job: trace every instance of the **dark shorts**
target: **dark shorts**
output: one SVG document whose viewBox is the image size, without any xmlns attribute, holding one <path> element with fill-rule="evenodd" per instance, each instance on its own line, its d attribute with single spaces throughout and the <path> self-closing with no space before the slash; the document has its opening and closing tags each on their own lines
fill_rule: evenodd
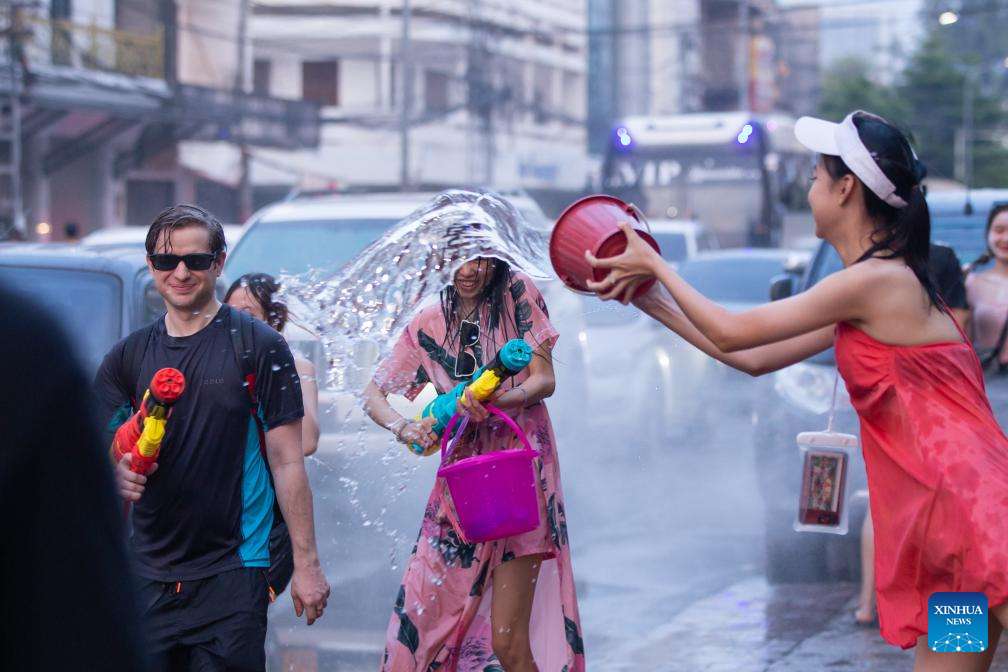
<svg viewBox="0 0 1008 672">
<path fill-rule="evenodd" d="M 166 583 L 141 579 L 139 586 L 140 604 L 143 610 L 142 627 L 151 657 L 156 661 L 155 670 L 169 672 L 263 671 L 265 667 L 264 647 L 269 599 L 267 580 L 262 568 L 240 568 L 201 580 Z"/>
</svg>

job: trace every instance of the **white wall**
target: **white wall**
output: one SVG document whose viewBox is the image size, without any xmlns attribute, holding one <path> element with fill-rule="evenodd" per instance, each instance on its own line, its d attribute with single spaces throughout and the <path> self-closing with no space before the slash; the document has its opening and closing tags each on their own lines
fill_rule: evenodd
<svg viewBox="0 0 1008 672">
<path fill-rule="evenodd" d="M 379 81 L 379 62 L 375 60 L 347 59 L 339 59 L 339 101 L 341 107 L 353 109 L 375 109 L 380 106 Z M 421 83 L 423 78 L 418 78 Z"/>
<path fill-rule="evenodd" d="M 237 69 L 238 51 L 239 0 L 177 0 L 178 8 L 177 19 L 178 23 L 177 74 L 180 82 L 217 88 L 231 89 L 235 85 Z M 250 45 L 246 50 L 247 55 L 251 50 Z"/>
<path fill-rule="evenodd" d="M 481 17 L 505 28 L 488 38 L 494 67 L 487 78 L 499 85 L 506 81 L 512 87 L 515 100 L 508 118 L 495 119 L 494 179 L 498 186 L 580 188 L 585 183 L 586 155 L 584 127 L 552 119 L 539 123 L 523 107 L 539 90 L 544 110 L 583 119 L 586 93 L 586 8 L 582 0 L 412 0 L 413 10 L 411 61 L 415 75 L 413 110 L 424 112 L 424 73 L 428 70 L 452 73 L 448 104 L 464 102 L 469 10 L 475 1 Z M 372 7 L 375 15 L 255 15 L 252 22 L 256 59 L 271 60 L 271 95 L 294 98 L 301 96 L 301 61 L 333 59 L 340 60 L 340 106 L 324 111 L 329 118 L 368 115 L 371 125 L 336 123 L 323 125 L 322 146 L 318 152 L 255 151 L 265 160 L 252 166 L 255 184 L 293 184 L 302 175 L 312 175 L 315 181 L 368 185 L 394 185 L 400 180 L 400 147 L 397 106 L 388 106 L 389 72 L 398 69 L 400 18 L 389 11 L 400 7 L 398 0 L 329 0 L 333 7 Z M 410 175 L 416 183 L 467 184 L 477 179 L 470 169 L 484 164 L 483 141 L 466 111 L 458 111 L 411 128 Z M 257 0 L 257 6 L 272 5 L 294 6 L 314 4 L 311 0 Z M 449 20 L 422 15 L 425 8 L 453 15 Z M 535 39 L 533 31 L 547 40 Z"/>
</svg>

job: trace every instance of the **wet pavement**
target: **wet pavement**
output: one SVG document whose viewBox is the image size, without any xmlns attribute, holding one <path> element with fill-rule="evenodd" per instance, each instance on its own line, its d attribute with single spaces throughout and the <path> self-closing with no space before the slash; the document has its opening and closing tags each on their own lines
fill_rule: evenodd
<svg viewBox="0 0 1008 672">
<path fill-rule="evenodd" d="M 826 670 L 849 672 L 911 672 L 914 654 L 888 645 L 874 627 L 855 626 L 852 613 L 856 605 L 857 586 L 850 584 L 800 584 L 771 587 L 759 577 L 740 581 L 686 607 L 642 637 L 640 631 L 617 647 L 601 652 L 599 643 L 585 637 L 589 650 L 587 670 L 609 672 L 803 672 Z M 324 670 L 347 672 L 374 672 L 379 667 L 383 638 L 379 631 L 340 630 L 316 630 L 310 638 L 286 635 L 283 669 L 305 672 Z M 1001 647 L 991 670 L 1008 670 L 1008 647 Z M 319 640 L 328 642 L 320 647 Z"/>
<path fill-rule="evenodd" d="M 574 568 L 589 672 L 817 672 L 821 670 L 911 672 L 914 654 L 887 645 L 876 629 L 858 626 L 852 621 L 858 587 L 851 583 L 768 584 L 765 578 L 765 539 L 762 502 L 751 441 L 751 420 L 743 410 L 721 416 L 702 431 L 668 431 L 659 443 L 632 429 L 642 424 L 628 419 L 605 430 L 594 426 L 590 434 L 561 420 L 556 423 Z M 339 526 L 320 525 L 328 550 L 323 562 L 334 588 L 324 620 L 309 628 L 296 622 L 286 594 L 271 611 L 271 672 L 374 672 L 379 669 L 387 621 L 402 568 L 388 565 L 388 540 L 372 527 L 362 528 L 356 509 L 345 512 L 347 493 L 330 485 L 343 470 L 333 456 L 322 456 L 332 474 L 326 482 L 317 468 L 313 483 L 327 494 L 315 510 L 343 521 Z M 422 463 L 404 494 L 390 505 L 384 519 L 399 518 L 406 546 L 398 551 L 401 559 L 412 544 L 425 493 L 433 477 L 430 464 Z M 1008 650 L 1005 646 L 992 669 L 1008 669 Z M 360 479 L 362 498 L 376 478 L 371 475 Z"/>
</svg>

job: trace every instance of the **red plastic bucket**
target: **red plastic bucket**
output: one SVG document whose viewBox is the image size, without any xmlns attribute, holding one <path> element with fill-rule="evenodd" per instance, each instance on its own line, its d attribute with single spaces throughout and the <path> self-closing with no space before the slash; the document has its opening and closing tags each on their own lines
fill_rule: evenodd
<svg viewBox="0 0 1008 672">
<path fill-rule="evenodd" d="M 537 528 L 540 522 L 539 504 L 533 459 L 538 456 L 538 451 L 532 449 L 527 437 L 512 419 L 495 407 L 487 405 L 487 410 L 504 420 L 519 437 L 526 448 L 519 450 L 506 450 L 468 457 L 445 467 L 444 462 L 449 452 L 445 450 L 459 415 L 454 416 L 444 431 L 442 447 L 442 464 L 437 475 L 444 479 L 451 500 L 450 506 L 442 490 L 442 502 L 460 539 L 467 543 L 486 542 L 531 531 Z"/>
<path fill-rule="evenodd" d="M 591 294 L 585 283 L 586 279 L 604 280 L 609 270 L 592 268 L 584 258 L 584 252 L 588 249 L 597 259 L 620 255 L 626 248 L 626 236 L 617 226 L 622 222 L 631 223 L 639 235 L 647 241 L 655 250 L 660 252 L 660 248 L 652 236 L 639 226 L 647 226 L 645 219 L 636 207 L 615 197 L 604 195 L 591 195 L 583 198 L 568 206 L 559 217 L 551 235 L 549 247 L 550 260 L 560 279 L 573 290 Z M 653 285 L 656 280 L 649 280 L 641 285 L 635 294 L 635 298 L 645 294 Z"/>
</svg>

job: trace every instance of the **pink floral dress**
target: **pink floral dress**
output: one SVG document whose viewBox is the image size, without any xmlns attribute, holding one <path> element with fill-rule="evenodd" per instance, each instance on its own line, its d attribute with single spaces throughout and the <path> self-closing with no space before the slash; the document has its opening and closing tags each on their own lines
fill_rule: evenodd
<svg viewBox="0 0 1008 672">
<path fill-rule="evenodd" d="M 530 627 L 532 649 L 538 668 L 543 672 L 579 672 L 585 669 L 582 636 L 568 542 L 566 518 L 555 439 L 546 405 L 542 401 L 524 409 L 514 418 L 541 457 L 534 461 L 540 488 L 540 527 L 530 532 L 491 542 L 468 544 L 460 540 L 441 506 L 440 482 L 436 482 L 426 507 L 418 540 L 411 554 L 389 624 L 382 672 L 449 672 L 504 672 L 491 647 L 492 574 L 496 566 L 520 556 L 537 555 L 544 557 L 535 589 Z M 424 310 L 410 323 L 387 360 L 380 365 L 374 379 L 384 393 L 400 393 L 413 400 L 429 381 L 442 394 L 461 381 L 453 376 L 459 340 L 457 327 L 449 334 L 439 303 Z M 499 323 L 492 323 L 487 309 L 467 318 L 480 324 L 480 340 L 473 350 L 479 364 L 485 364 L 511 338 L 524 338 L 534 349 L 545 343 L 552 346 L 558 337 L 540 293 L 526 276 L 513 272 Z M 493 417 L 474 429 L 460 442 L 452 461 L 469 455 L 522 447 L 513 431 Z M 521 384 L 528 376 L 527 369 L 503 384 L 505 389 Z"/>
</svg>

